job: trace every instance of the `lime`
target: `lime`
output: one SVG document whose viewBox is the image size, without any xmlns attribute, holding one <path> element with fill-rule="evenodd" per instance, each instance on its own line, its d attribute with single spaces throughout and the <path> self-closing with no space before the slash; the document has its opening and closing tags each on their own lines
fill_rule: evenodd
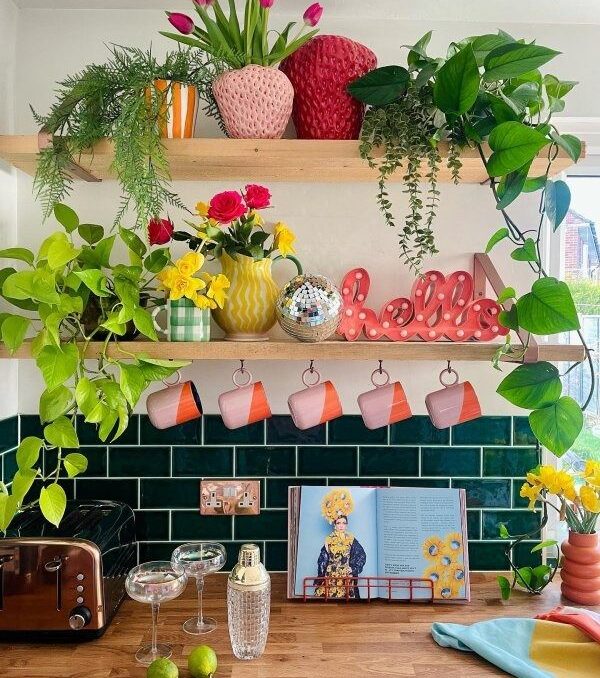
<svg viewBox="0 0 600 678">
<path fill-rule="evenodd" d="M 188 658 L 188 668 L 192 678 L 211 678 L 217 670 L 217 656 L 212 647 L 205 645 L 200 645 L 192 651 Z"/>
<path fill-rule="evenodd" d="M 179 672 L 177 665 L 167 658 L 158 658 L 149 665 L 147 671 L 146 678 L 178 678 Z"/>
</svg>

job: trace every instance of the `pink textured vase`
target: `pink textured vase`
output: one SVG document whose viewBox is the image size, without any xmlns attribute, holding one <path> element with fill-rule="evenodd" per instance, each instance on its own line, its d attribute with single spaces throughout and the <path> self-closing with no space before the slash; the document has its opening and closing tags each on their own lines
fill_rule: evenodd
<svg viewBox="0 0 600 678">
<path fill-rule="evenodd" d="M 569 531 L 568 538 L 562 543 L 561 548 L 563 555 L 561 574 L 561 590 L 565 598 L 573 602 L 583 605 L 600 605 L 600 552 L 599 537 L 598 533 L 586 534 Z"/>
<path fill-rule="evenodd" d="M 294 95 L 293 86 L 285 74 L 278 69 L 256 65 L 248 65 L 242 68 L 224 73 L 213 82 L 213 93 L 228 134 L 231 138 L 248 139 L 281 138 L 291 115 Z"/>
</svg>

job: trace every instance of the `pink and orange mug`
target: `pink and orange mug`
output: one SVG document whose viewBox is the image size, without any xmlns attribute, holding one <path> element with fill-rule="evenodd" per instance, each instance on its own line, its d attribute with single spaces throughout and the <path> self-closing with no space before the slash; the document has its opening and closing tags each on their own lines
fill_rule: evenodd
<svg viewBox="0 0 600 678">
<path fill-rule="evenodd" d="M 158 429 L 165 429 L 197 419 L 202 416 L 202 405 L 196 387 L 192 381 L 181 382 L 181 374 L 177 371 L 175 383 L 163 382 L 167 387 L 149 395 L 146 402 L 148 416 L 153 426 Z"/>
<path fill-rule="evenodd" d="M 405 393 L 401 383 L 397 381 L 390 384 L 390 375 L 386 370 L 379 368 L 372 373 L 371 380 L 375 388 L 359 395 L 357 400 L 365 426 L 369 429 L 377 429 L 403 420 L 412 417 L 412 412 Z M 377 383 L 377 374 L 384 379 L 383 383 Z"/>
<path fill-rule="evenodd" d="M 449 368 L 442 371 L 439 378 L 444 388 L 426 395 L 425 404 L 429 415 L 434 426 L 439 429 L 443 429 L 481 417 L 481 408 L 474 388 L 469 381 L 459 383 L 459 374 L 454 370 Z M 453 375 L 454 381 L 448 384 L 444 380 L 444 375 Z"/>
<path fill-rule="evenodd" d="M 272 413 L 264 387 L 261 381 L 253 383 L 251 373 L 242 367 L 235 371 L 232 379 L 236 388 L 220 395 L 218 399 L 218 404 L 224 424 L 229 429 L 236 429 L 271 417 Z M 240 383 L 240 378 L 246 377 L 245 383 Z"/>
<path fill-rule="evenodd" d="M 288 405 L 293 420 L 296 427 L 301 430 L 305 430 L 340 417 L 343 413 L 340 400 L 336 389 L 331 381 L 320 382 L 320 373 L 312 367 L 305 370 L 302 375 L 302 381 L 306 388 L 289 396 Z M 312 383 L 308 382 L 309 375 L 315 375 L 317 380 Z"/>
</svg>

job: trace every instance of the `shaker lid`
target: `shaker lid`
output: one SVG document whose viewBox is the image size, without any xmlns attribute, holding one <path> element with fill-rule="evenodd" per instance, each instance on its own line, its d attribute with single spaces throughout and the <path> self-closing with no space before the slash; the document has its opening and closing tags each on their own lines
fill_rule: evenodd
<svg viewBox="0 0 600 678">
<path fill-rule="evenodd" d="M 229 576 L 229 585 L 242 588 L 256 588 L 256 590 L 260 590 L 269 582 L 270 578 L 265 568 L 260 559 L 260 548 L 257 544 L 248 543 L 241 546 L 237 563 L 232 570 Z"/>
<path fill-rule="evenodd" d="M 241 546 L 238 558 L 239 564 L 245 567 L 252 567 L 258 565 L 260 562 L 260 547 L 256 544 L 248 543 Z"/>
</svg>

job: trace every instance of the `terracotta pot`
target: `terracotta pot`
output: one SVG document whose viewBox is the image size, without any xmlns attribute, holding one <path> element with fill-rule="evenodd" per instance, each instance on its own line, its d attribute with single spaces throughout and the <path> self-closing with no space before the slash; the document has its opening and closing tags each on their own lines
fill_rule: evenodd
<svg viewBox="0 0 600 678">
<path fill-rule="evenodd" d="M 348 84 L 377 66 L 377 57 L 369 48 L 342 36 L 322 35 L 314 38 L 291 55 L 282 63 L 281 68 L 291 80 L 295 93 L 292 117 L 296 128 L 298 139 L 358 139 L 364 116 L 365 106 L 349 95 L 346 88 Z"/>
<path fill-rule="evenodd" d="M 249 65 L 242 68 L 224 73 L 213 82 L 213 93 L 229 137 L 248 139 L 281 138 L 285 130 L 291 114 L 294 96 L 293 86 L 285 74 L 278 69 L 256 65 Z"/>
<path fill-rule="evenodd" d="M 600 605 L 600 550 L 599 537 L 598 533 L 585 534 L 569 531 L 568 539 L 562 543 L 561 548 L 563 555 L 561 574 L 561 589 L 564 596 L 571 601 L 583 605 Z"/>
</svg>

